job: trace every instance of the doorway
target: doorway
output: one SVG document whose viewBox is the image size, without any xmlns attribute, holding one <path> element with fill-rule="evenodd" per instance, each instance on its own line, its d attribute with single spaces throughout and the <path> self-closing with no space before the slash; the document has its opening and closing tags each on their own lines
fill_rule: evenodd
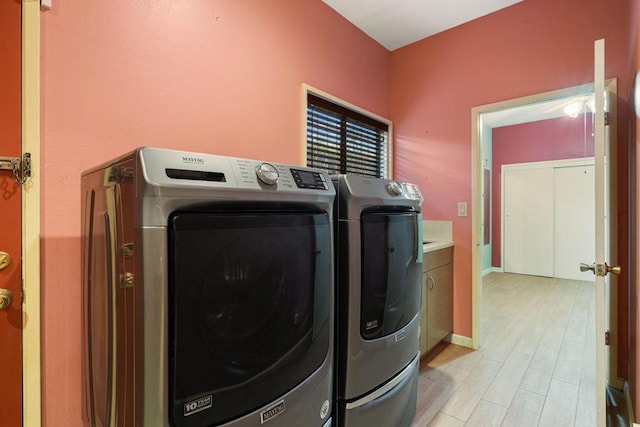
<svg viewBox="0 0 640 427">
<path fill-rule="evenodd" d="M 493 129 L 497 127 L 525 123 L 557 117 L 563 114 L 566 106 L 577 99 L 583 99 L 593 94 L 594 90 L 592 83 L 578 86 L 472 108 L 472 123 L 474 127 L 472 134 L 472 179 L 473 205 L 479 207 L 485 206 L 484 201 L 483 180 L 488 162 L 485 160 L 487 152 L 493 155 L 490 143 Z M 473 348 L 479 348 L 482 342 L 482 274 L 493 270 L 486 268 L 486 258 L 491 252 L 486 250 L 484 224 L 491 224 L 483 218 L 482 212 L 488 209 L 473 209 L 472 234 L 473 255 L 472 266 Z M 609 383 L 614 384 L 622 384 L 615 374 L 617 370 L 616 343 L 612 342 L 610 350 Z M 606 82 L 606 88 L 611 97 L 615 99 L 616 83 L 614 78 Z M 615 308 L 617 299 L 616 287 L 613 282 L 611 286 L 612 291 L 607 305 Z M 610 102 L 610 123 L 615 124 L 615 102 Z M 609 259 L 617 259 L 616 242 L 611 241 L 612 250 Z M 615 167 L 615 153 L 611 153 L 608 160 L 610 170 Z M 615 140 L 615 126 L 609 126 L 610 139 Z M 610 238 L 616 239 L 616 225 L 612 224 Z M 616 335 L 614 330 L 615 322 L 610 320 L 612 338 Z M 611 197 L 611 210 L 615 212 L 615 197 Z M 611 309 L 610 319 L 616 319 L 617 313 Z M 615 182 L 612 182 L 611 196 L 615 196 Z"/>
</svg>

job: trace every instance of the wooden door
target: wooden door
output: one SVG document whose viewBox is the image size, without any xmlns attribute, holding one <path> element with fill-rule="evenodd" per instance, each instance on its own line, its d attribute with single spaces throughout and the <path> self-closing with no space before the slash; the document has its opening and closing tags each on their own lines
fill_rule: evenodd
<svg viewBox="0 0 640 427">
<path fill-rule="evenodd" d="M 5 252 L 6 256 L 0 253 L 0 259 L 7 256 L 11 258 L 6 267 L 0 270 L 0 292 L 10 291 L 13 297 L 8 307 L 0 310 L 0 367 L 2 374 L 0 390 L 0 424 L 5 427 L 17 427 L 22 425 L 22 385 L 21 334 L 22 330 L 21 293 L 21 188 L 14 180 L 12 170 L 0 170 L 0 217 L 2 221 L 0 228 L 0 252 Z M 0 53 L 2 57 L 0 69 L 0 157 L 21 157 L 21 89 L 20 85 L 21 67 L 21 1 L 0 1 Z"/>
<path fill-rule="evenodd" d="M 608 247 L 611 241 L 607 241 L 606 233 L 610 226 L 610 215 L 606 215 L 607 209 L 607 199 L 613 193 L 605 191 L 610 185 L 607 175 L 605 157 L 609 157 L 605 131 L 605 42 L 603 38 L 594 42 L 594 97 L 595 101 L 594 124 L 594 155 L 595 167 L 594 171 L 595 201 L 595 261 L 593 265 L 595 277 L 595 335 L 596 346 L 595 351 L 596 425 L 602 427 L 607 425 L 606 397 L 608 352 L 605 342 L 605 333 L 609 328 L 608 322 L 610 307 L 610 301 L 607 297 L 610 291 L 609 286 L 607 262 L 610 251 Z"/>
</svg>

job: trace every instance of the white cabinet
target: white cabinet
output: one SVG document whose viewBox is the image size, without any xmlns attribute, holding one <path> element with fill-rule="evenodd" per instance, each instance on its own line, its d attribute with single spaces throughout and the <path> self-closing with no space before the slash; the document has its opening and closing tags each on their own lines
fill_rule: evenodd
<svg viewBox="0 0 640 427">
<path fill-rule="evenodd" d="M 452 262 L 453 248 L 449 247 L 428 252 L 424 254 L 423 265 L 422 308 L 420 340 L 420 351 L 422 355 L 427 353 L 452 332 L 453 328 L 453 266 Z"/>
</svg>

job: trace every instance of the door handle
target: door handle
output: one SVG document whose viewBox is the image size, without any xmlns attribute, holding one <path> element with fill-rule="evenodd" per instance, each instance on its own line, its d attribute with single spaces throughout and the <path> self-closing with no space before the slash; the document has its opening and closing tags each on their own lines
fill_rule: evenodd
<svg viewBox="0 0 640 427">
<path fill-rule="evenodd" d="M 590 265 L 582 263 L 580 265 L 580 272 L 592 271 L 595 275 L 599 277 L 603 277 L 610 273 L 618 275 L 622 274 L 621 273 L 621 266 L 610 266 L 605 263 L 603 264 L 592 264 Z"/>
<path fill-rule="evenodd" d="M 4 309 L 10 306 L 13 296 L 11 292 L 7 289 L 0 289 L 0 310 Z"/>
</svg>

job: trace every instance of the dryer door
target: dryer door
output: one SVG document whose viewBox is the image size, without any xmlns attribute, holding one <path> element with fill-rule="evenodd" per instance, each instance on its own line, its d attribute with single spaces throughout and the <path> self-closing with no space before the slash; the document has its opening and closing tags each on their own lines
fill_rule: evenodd
<svg viewBox="0 0 640 427">
<path fill-rule="evenodd" d="M 232 420 L 257 409 L 283 395 L 312 374 L 324 361 L 329 349 L 330 329 L 329 321 L 332 275 L 331 262 L 331 229 L 328 215 L 323 212 L 234 212 L 230 213 L 181 212 L 172 214 L 169 224 L 170 268 L 169 323 L 171 420 L 175 426 L 215 425 Z"/>
<path fill-rule="evenodd" d="M 420 288 L 422 272 L 420 239 L 418 223 L 420 214 L 413 212 L 364 212 L 361 217 L 362 254 L 361 299 L 361 314 L 360 331 L 363 339 L 371 340 L 395 333 L 407 325 L 419 313 L 421 298 Z"/>
</svg>

